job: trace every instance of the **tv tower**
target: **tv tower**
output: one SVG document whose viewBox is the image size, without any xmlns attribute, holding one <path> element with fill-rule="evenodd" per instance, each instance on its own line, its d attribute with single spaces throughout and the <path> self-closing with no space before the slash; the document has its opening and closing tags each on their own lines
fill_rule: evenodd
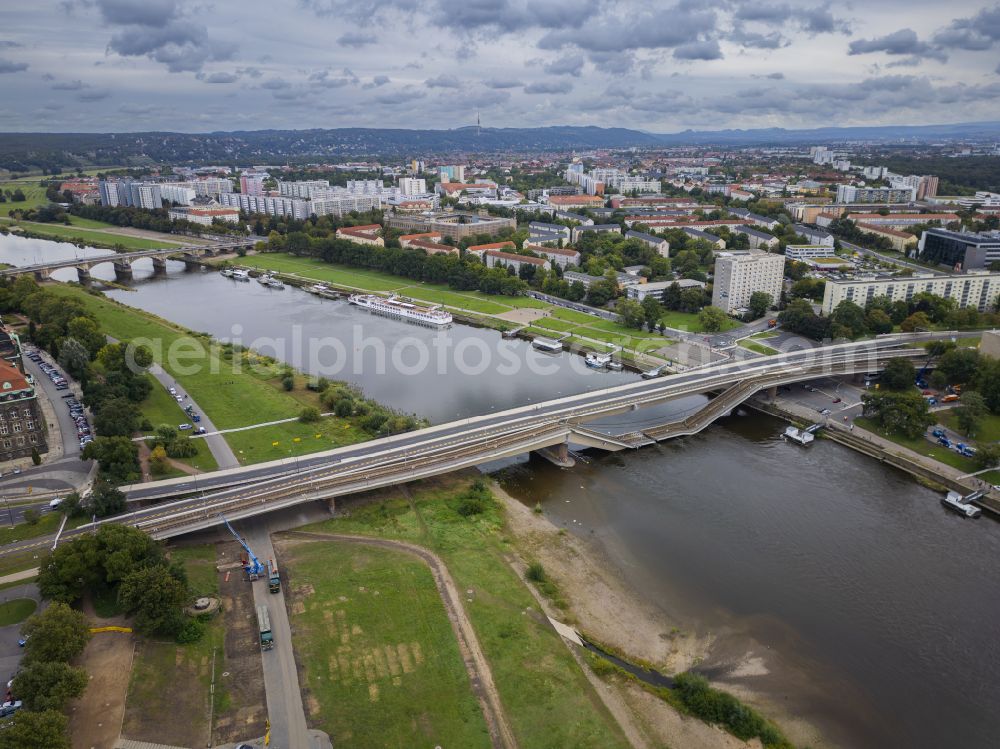
<svg viewBox="0 0 1000 749">
<path fill-rule="evenodd" d="M 479 111 L 477 111 L 477 137 L 481 135 L 481 120 Z"/>
</svg>

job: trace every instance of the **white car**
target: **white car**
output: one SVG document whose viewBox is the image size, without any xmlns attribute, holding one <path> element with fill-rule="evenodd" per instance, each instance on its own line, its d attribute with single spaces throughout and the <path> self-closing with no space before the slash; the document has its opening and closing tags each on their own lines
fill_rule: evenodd
<svg viewBox="0 0 1000 749">
<path fill-rule="evenodd" d="M 176 395 L 176 388 L 172 387 L 169 388 L 169 393 L 172 395 Z"/>
<path fill-rule="evenodd" d="M 54 510 L 60 506 L 63 501 L 63 498 L 57 498 L 52 500 L 49 504 L 49 508 Z"/>
</svg>

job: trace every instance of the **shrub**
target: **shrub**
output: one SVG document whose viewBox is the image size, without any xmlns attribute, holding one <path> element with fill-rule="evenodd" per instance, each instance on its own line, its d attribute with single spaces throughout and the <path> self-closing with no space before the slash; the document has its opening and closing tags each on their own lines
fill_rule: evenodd
<svg viewBox="0 0 1000 749">
<path fill-rule="evenodd" d="M 285 391 L 293 391 L 295 382 L 293 375 L 285 375 L 281 381 L 282 386 Z"/>
<path fill-rule="evenodd" d="M 337 400 L 335 404 L 334 411 L 337 417 L 344 418 L 350 417 L 354 411 L 354 404 L 352 400 L 348 398 L 342 398 Z"/>
<path fill-rule="evenodd" d="M 32 525 L 36 524 L 39 520 L 41 515 L 38 509 L 34 508 L 29 508 L 24 511 L 23 516 L 24 520 L 28 525 Z"/>
<path fill-rule="evenodd" d="M 543 583 L 547 581 L 547 576 L 543 565 L 539 562 L 533 562 L 529 564 L 526 573 L 526 577 L 527 579 L 537 583 Z"/>
<path fill-rule="evenodd" d="M 298 418 L 300 422 L 305 424 L 318 422 L 321 417 L 319 409 L 313 406 L 309 406 L 302 409 Z"/>
<path fill-rule="evenodd" d="M 187 644 L 195 642 L 201 639 L 204 634 L 205 627 L 200 618 L 196 619 L 190 619 L 182 626 L 175 639 L 178 644 Z"/>
</svg>

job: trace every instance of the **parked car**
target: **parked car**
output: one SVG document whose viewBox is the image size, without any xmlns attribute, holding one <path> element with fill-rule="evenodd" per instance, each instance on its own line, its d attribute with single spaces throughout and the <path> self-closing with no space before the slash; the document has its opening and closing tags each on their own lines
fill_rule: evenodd
<svg viewBox="0 0 1000 749">
<path fill-rule="evenodd" d="M 191 423 L 186 423 L 178 425 L 178 429 L 182 431 L 185 430 L 189 430 L 193 428 Z"/>
</svg>

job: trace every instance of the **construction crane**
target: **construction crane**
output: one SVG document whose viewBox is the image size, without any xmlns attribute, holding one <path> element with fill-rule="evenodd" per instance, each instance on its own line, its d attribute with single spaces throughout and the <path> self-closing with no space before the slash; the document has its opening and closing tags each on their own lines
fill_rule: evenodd
<svg viewBox="0 0 1000 749">
<path fill-rule="evenodd" d="M 263 565 L 254 553 L 245 539 L 239 535 L 226 518 L 220 514 L 220 517 L 228 529 L 247 553 L 247 559 L 244 565 L 245 570 L 251 581 L 258 579 L 260 575 L 265 569 Z"/>
</svg>

